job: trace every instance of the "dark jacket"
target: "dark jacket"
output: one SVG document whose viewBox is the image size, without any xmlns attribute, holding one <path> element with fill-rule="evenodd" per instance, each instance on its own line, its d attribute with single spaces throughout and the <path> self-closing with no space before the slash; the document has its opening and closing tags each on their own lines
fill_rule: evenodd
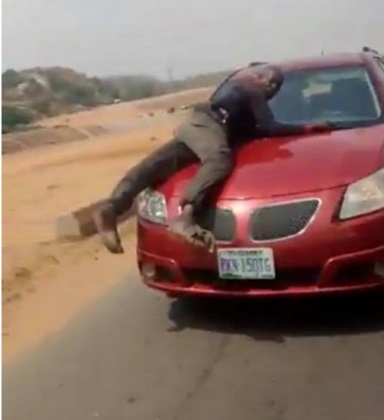
<svg viewBox="0 0 384 420">
<path fill-rule="evenodd" d="M 256 85 L 246 80 L 237 79 L 228 82 L 221 88 L 211 101 L 211 108 L 215 111 L 222 109 L 228 114 L 227 127 L 230 138 L 242 140 L 241 139 L 252 137 L 280 136 L 300 134 L 304 132 L 304 127 L 279 123 L 275 119 L 269 107 L 268 102 L 262 89 Z"/>
</svg>

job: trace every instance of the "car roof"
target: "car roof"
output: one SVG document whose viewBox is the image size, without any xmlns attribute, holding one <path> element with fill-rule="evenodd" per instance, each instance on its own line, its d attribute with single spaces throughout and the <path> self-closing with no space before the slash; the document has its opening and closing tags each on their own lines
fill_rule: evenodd
<svg viewBox="0 0 384 420">
<path fill-rule="evenodd" d="M 279 66 L 283 71 L 306 70 L 321 68 L 341 66 L 345 65 L 349 66 L 356 65 L 362 65 L 371 60 L 375 56 L 369 52 L 361 52 L 359 53 L 348 53 L 330 54 L 313 57 L 300 58 L 293 60 L 287 60 L 279 62 L 269 63 Z"/>
</svg>

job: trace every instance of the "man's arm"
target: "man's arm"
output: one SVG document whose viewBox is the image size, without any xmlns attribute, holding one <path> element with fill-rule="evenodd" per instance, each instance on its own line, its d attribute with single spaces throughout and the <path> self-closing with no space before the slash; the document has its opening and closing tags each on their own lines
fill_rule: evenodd
<svg viewBox="0 0 384 420">
<path fill-rule="evenodd" d="M 303 134 L 311 130 L 306 126 L 292 125 L 280 123 L 276 121 L 270 109 L 266 99 L 260 90 L 252 88 L 253 89 L 248 91 L 250 99 L 252 112 L 258 125 L 258 129 L 264 134 L 270 136 L 283 136 Z"/>
</svg>

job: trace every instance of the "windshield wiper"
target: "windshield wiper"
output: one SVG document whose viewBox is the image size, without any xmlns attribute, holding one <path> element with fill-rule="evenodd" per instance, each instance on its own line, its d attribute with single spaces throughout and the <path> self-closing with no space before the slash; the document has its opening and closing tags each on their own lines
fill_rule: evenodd
<svg viewBox="0 0 384 420">
<path fill-rule="evenodd" d="M 371 121 L 365 121 L 363 122 L 359 121 L 356 121 L 352 122 L 344 122 L 340 123 L 330 122 L 330 131 L 343 130 L 362 128 L 368 127 L 375 124 L 375 122 Z"/>
</svg>

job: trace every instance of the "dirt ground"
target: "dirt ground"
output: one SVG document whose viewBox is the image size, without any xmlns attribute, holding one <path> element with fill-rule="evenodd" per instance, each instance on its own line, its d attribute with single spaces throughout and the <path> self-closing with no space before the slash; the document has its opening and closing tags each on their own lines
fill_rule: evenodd
<svg viewBox="0 0 384 420">
<path fill-rule="evenodd" d="M 210 90 L 202 89 L 164 97 L 124 104 L 120 104 L 44 121 L 46 128 L 64 124 L 77 129 L 101 124 L 109 128 L 108 133 L 77 142 L 70 142 L 26 150 L 8 155 L 3 155 L 2 161 L 3 191 L 3 241 L 2 245 L 3 259 L 2 276 L 3 304 L 3 360 L 8 361 L 62 326 L 86 303 L 102 294 L 110 284 L 123 275 L 134 262 L 134 220 L 122 227 L 127 254 L 119 256 L 110 255 L 101 248 L 97 237 L 72 243 L 59 242 L 55 239 L 54 220 L 60 215 L 97 200 L 109 192 L 121 175 L 132 165 L 172 136 L 173 129 L 186 111 L 178 111 L 171 115 L 165 111 L 171 106 L 177 107 L 204 99 Z"/>
</svg>

